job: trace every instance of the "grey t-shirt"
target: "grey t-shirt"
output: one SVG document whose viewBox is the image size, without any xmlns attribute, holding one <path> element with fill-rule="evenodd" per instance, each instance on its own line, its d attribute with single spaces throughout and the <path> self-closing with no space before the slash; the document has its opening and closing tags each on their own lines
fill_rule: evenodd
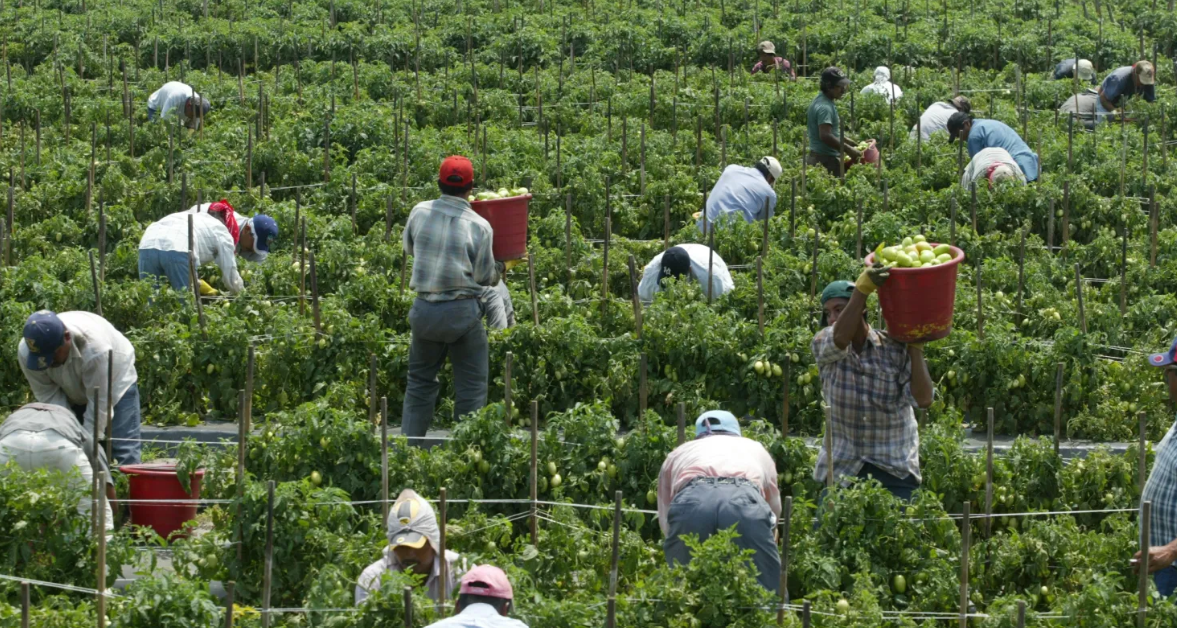
<svg viewBox="0 0 1177 628">
<path fill-rule="evenodd" d="M 82 424 L 71 410 L 54 404 L 40 403 L 30 403 L 16 410 L 0 424 L 0 440 L 18 431 L 40 432 L 53 431 L 59 434 L 81 449 L 92 462 L 94 450 L 92 435 L 85 433 Z M 102 447 L 98 447 L 99 465 L 100 469 L 109 473 L 105 452 Z"/>
<path fill-rule="evenodd" d="M 840 125 L 836 104 L 823 93 L 819 92 L 809 107 L 807 113 L 807 127 L 809 147 L 810 151 L 819 155 L 838 156 L 842 153 L 837 149 L 833 148 L 821 141 L 820 126 L 828 123 L 832 128 L 832 133 L 835 138 L 840 137 Z"/>
</svg>

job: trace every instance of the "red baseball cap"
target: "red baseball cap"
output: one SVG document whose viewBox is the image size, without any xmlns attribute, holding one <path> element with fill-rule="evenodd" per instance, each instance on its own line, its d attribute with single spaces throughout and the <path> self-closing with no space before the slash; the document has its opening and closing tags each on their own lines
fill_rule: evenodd
<svg viewBox="0 0 1177 628">
<path fill-rule="evenodd" d="M 462 577 L 459 594 L 472 594 L 509 600 L 513 600 L 513 589 L 506 575 L 500 568 L 489 565 L 477 565 L 469 571 Z"/>
<path fill-rule="evenodd" d="M 469 159 L 463 156 L 449 156 L 442 162 L 439 173 L 439 182 L 448 185 L 459 187 L 463 187 L 472 184 L 474 175 L 472 164 Z"/>
</svg>

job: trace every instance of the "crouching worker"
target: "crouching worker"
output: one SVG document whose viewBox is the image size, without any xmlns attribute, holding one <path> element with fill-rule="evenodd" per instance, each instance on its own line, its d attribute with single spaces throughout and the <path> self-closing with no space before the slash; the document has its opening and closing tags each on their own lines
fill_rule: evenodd
<svg viewBox="0 0 1177 628">
<path fill-rule="evenodd" d="M 461 586 L 455 606 L 456 615 L 431 624 L 426 628 L 528 628 L 523 622 L 508 617 L 513 607 L 513 589 L 505 573 L 497 567 L 489 565 L 477 565 L 461 578 Z"/>
<path fill-rule="evenodd" d="M 388 546 L 384 549 L 382 558 L 369 566 L 362 572 L 355 590 L 355 601 L 357 605 L 363 603 L 371 592 L 380 589 L 382 577 L 386 572 L 407 572 L 423 576 L 429 598 L 438 602 L 443 585 L 448 596 L 464 569 L 459 566 L 460 554 L 447 550 L 444 556 L 447 564 L 445 583 L 441 579 L 441 565 L 438 555 L 440 544 L 440 530 L 434 510 L 428 502 L 411 489 L 404 489 L 390 509 L 387 527 Z"/>
</svg>

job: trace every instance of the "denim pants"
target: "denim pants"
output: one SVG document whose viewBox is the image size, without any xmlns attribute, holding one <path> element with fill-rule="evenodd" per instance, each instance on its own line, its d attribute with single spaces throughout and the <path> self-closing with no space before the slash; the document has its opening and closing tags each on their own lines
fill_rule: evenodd
<svg viewBox="0 0 1177 628">
<path fill-rule="evenodd" d="M 489 365 L 487 333 L 483 325 L 483 306 L 477 298 L 440 302 L 430 302 L 417 297 L 409 313 L 411 332 L 407 381 L 402 414 L 402 433 L 409 437 L 420 437 L 425 435 L 432 421 L 440 385 L 437 376 L 447 357 L 451 360 L 455 392 L 454 415 L 455 420 L 466 414 L 476 411 L 486 406 Z"/>
<path fill-rule="evenodd" d="M 667 519 L 669 531 L 663 545 L 668 565 L 686 564 L 691 560 L 690 551 L 682 539 L 682 535 L 695 534 L 702 542 L 718 531 L 735 526 L 738 537 L 735 542 L 740 549 L 751 549 L 755 552 L 752 559 L 758 571 L 757 581 L 766 589 L 775 593 L 779 593 L 781 561 L 774 534 L 774 515 L 758 488 L 751 482 L 742 478 L 703 478 L 694 480 L 676 494 L 668 510 Z"/>
<path fill-rule="evenodd" d="M 188 290 L 191 286 L 191 281 L 188 253 L 183 251 L 165 251 L 153 249 L 139 249 L 139 276 L 141 280 L 151 277 L 162 279 L 166 277 L 172 288 L 178 290 Z"/>
<path fill-rule="evenodd" d="M 1153 576 L 1159 595 L 1163 597 L 1171 597 L 1177 589 L 1177 566 L 1171 566 L 1155 572 Z"/>
<path fill-rule="evenodd" d="M 121 465 L 139 464 L 141 460 L 141 419 L 140 394 L 136 383 L 130 386 L 113 408 L 113 417 L 111 427 L 112 442 L 111 451 L 113 458 Z M 73 406 L 72 409 L 79 418 L 84 414 L 87 406 Z"/>
</svg>

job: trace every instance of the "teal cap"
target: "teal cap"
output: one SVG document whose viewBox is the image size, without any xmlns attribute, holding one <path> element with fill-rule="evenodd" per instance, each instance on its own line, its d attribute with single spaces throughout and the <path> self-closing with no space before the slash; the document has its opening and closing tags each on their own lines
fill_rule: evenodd
<svg viewBox="0 0 1177 628">
<path fill-rule="evenodd" d="M 855 284 L 846 280 L 839 280 L 831 283 L 824 288 L 821 295 L 821 304 L 824 306 L 828 300 L 835 298 L 842 298 L 849 299 L 852 295 L 855 288 Z"/>
</svg>

